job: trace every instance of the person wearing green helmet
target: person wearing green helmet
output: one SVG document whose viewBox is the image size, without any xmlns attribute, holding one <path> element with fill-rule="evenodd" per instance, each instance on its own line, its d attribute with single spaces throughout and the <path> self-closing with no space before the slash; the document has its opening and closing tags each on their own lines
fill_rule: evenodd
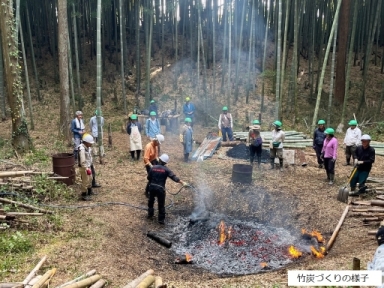
<svg viewBox="0 0 384 288">
<path fill-rule="evenodd" d="M 356 151 L 357 146 L 361 144 L 361 130 L 357 127 L 357 123 L 358 124 L 356 120 L 352 119 L 353 120 L 350 120 L 348 124 L 350 127 L 347 129 L 343 144 L 345 149 L 345 151 L 346 163 L 343 164 L 344 166 L 351 165 L 351 164 L 350 160 L 352 156 L 352 160 L 356 159 L 355 151 Z"/>
<path fill-rule="evenodd" d="M 140 158 L 141 153 L 142 149 L 142 140 L 141 135 L 142 127 L 141 123 L 138 122 L 138 118 L 137 114 L 132 114 L 130 117 L 130 121 L 127 126 L 126 130 L 128 135 L 129 135 L 130 145 L 130 149 L 131 159 L 135 161 L 135 151 L 136 153 L 136 160 L 137 162 Z"/>
<path fill-rule="evenodd" d="M 335 133 L 333 128 L 326 128 L 324 134 L 325 132 L 326 137 L 323 144 L 322 152 L 322 156 L 324 163 L 324 167 L 326 171 L 328 184 L 332 186 L 334 182 L 335 170 L 335 163 L 337 158 L 337 154 L 338 142 L 334 134 Z"/>
<path fill-rule="evenodd" d="M 190 97 L 186 97 L 185 100 L 185 104 L 183 106 L 183 111 L 185 118 L 190 118 L 192 120 L 191 125 L 191 127 L 193 127 L 195 115 L 195 108 L 194 104 L 190 102 Z"/>
<path fill-rule="evenodd" d="M 272 125 L 274 126 L 274 130 L 272 132 L 270 144 L 270 158 L 271 170 L 275 168 L 275 157 L 279 158 L 280 170 L 281 171 L 283 171 L 283 143 L 285 139 L 285 134 L 281 127 L 282 125 L 281 121 L 276 120 Z"/>
<path fill-rule="evenodd" d="M 319 120 L 318 122 L 318 126 L 315 130 L 313 136 L 313 149 L 315 150 L 317 158 L 318 168 L 323 168 L 323 160 L 321 157 L 321 153 L 323 146 L 324 141 L 326 137 L 325 133 L 325 121 L 323 120 Z"/>
<path fill-rule="evenodd" d="M 180 135 L 180 141 L 183 145 L 184 161 L 184 162 L 188 162 L 189 160 L 189 155 L 192 151 L 193 147 L 193 129 L 191 126 L 192 121 L 191 118 L 187 117 L 186 119 L 185 117 L 185 123 L 182 128 Z"/>
<path fill-rule="evenodd" d="M 158 108 L 155 100 L 152 99 L 150 102 L 150 105 L 148 109 L 149 113 L 151 112 L 155 112 L 157 116 L 158 112 Z"/>
<path fill-rule="evenodd" d="M 233 126 L 233 119 L 231 113 L 228 113 L 228 108 L 229 107 L 225 106 L 222 108 L 222 112 L 219 117 L 218 126 L 219 130 L 221 130 L 222 136 L 222 138 L 224 142 L 227 141 L 227 136 L 229 141 L 233 141 L 233 134 L 232 130 Z"/>
</svg>

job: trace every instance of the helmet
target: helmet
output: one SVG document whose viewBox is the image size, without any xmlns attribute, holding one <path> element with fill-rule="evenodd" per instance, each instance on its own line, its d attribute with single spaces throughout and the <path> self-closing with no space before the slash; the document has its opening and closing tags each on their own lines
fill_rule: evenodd
<svg viewBox="0 0 384 288">
<path fill-rule="evenodd" d="M 155 100 L 151 100 L 150 103 L 155 103 Z"/>
<path fill-rule="evenodd" d="M 137 114 L 133 114 L 130 116 L 131 120 L 137 120 L 138 116 L 137 118 Z"/>
<path fill-rule="evenodd" d="M 95 111 L 95 115 L 97 116 L 101 116 L 102 114 L 100 110 L 100 114 L 98 109 L 95 110 Z"/>
<path fill-rule="evenodd" d="M 256 125 L 260 124 L 260 121 L 259 120 L 253 120 L 252 124 L 258 124 Z"/>
<path fill-rule="evenodd" d="M 222 109 L 223 111 L 227 111 L 228 109 L 227 105 L 226 107 L 225 105 Z"/>
<path fill-rule="evenodd" d="M 157 115 L 155 111 L 151 111 L 150 114 L 150 116 L 156 116 Z"/>
<path fill-rule="evenodd" d="M 94 138 L 89 134 L 87 133 L 83 135 L 82 140 L 84 142 L 86 142 L 90 144 L 94 144 Z"/>
<path fill-rule="evenodd" d="M 163 141 L 164 143 L 164 139 L 165 140 L 163 135 L 159 134 L 155 136 L 157 137 L 155 138 L 159 143 L 160 145 Z"/>
<path fill-rule="evenodd" d="M 363 134 L 365 135 L 362 135 L 361 140 L 364 140 L 371 141 L 371 137 L 367 134 Z"/>
<path fill-rule="evenodd" d="M 334 135 L 335 132 L 333 128 L 327 128 L 324 132 L 325 134 Z"/>
<path fill-rule="evenodd" d="M 384 243 L 384 226 L 381 226 L 378 230 L 376 234 L 376 239 L 378 243 L 379 246 Z"/>
<path fill-rule="evenodd" d="M 350 120 L 348 124 L 350 126 L 357 126 L 357 124 L 358 124 L 356 120 Z"/>
<path fill-rule="evenodd" d="M 277 120 L 273 122 L 273 126 L 277 127 L 281 127 L 282 125 L 283 124 L 279 121 Z"/>
<path fill-rule="evenodd" d="M 317 124 L 320 125 L 324 125 L 326 122 L 323 120 L 319 120 Z"/>
<path fill-rule="evenodd" d="M 162 154 L 159 158 L 162 162 L 167 163 L 169 162 L 169 156 L 166 154 Z"/>
<path fill-rule="evenodd" d="M 185 100 L 186 101 L 190 101 L 190 97 L 186 97 Z"/>
<path fill-rule="evenodd" d="M 76 111 L 75 114 L 76 116 L 83 115 L 82 111 Z"/>
<path fill-rule="evenodd" d="M 192 122 L 191 118 L 187 117 L 186 119 L 185 117 L 185 122 L 191 123 Z"/>
</svg>

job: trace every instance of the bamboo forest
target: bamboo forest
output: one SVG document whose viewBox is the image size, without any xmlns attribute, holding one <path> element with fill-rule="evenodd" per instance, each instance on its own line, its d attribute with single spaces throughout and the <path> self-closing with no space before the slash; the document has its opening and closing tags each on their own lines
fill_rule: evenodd
<svg viewBox="0 0 384 288">
<path fill-rule="evenodd" d="M 383 158 L 384 154 L 384 0 L 0 0 L 0 288 L 85 287 L 296 287 L 302 279 L 290 277 L 289 270 L 318 271 L 384 270 L 380 265 L 381 238 L 384 234 Z M 320 281 L 316 286 L 333 287 L 338 285 Z M 349 288 L 360 284 L 344 282 Z"/>
</svg>

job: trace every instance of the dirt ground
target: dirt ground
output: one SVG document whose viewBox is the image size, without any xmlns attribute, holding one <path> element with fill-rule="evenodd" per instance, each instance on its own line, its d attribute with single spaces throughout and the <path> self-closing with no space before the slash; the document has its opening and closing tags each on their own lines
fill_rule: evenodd
<svg viewBox="0 0 384 288">
<path fill-rule="evenodd" d="M 278 271 L 239 277 L 221 277 L 190 265 L 174 265 L 175 254 L 146 237 L 146 231 L 160 231 L 172 225 L 179 215 L 187 215 L 193 208 L 193 194 L 184 189 L 180 194 L 173 198 L 174 206 L 167 211 L 167 222 L 164 228 L 159 226 L 156 221 L 146 220 L 146 211 L 123 206 L 105 206 L 88 209 L 62 210 L 58 211 L 64 220 L 63 228 L 58 231 L 46 231 L 46 241 L 42 241 L 20 270 L 1 281 L 19 281 L 24 278 L 42 255 L 48 255 L 48 260 L 45 266 L 59 268 L 53 280 L 54 285 L 69 281 L 82 272 L 94 269 L 108 281 L 111 287 L 121 287 L 148 269 L 153 268 L 156 274 L 162 276 L 168 287 L 287 287 L 287 269 L 304 269 L 308 270 L 327 269 L 351 269 L 353 256 L 360 259 L 362 269 L 366 268 L 367 263 L 372 257 L 377 246 L 373 237 L 367 235 L 367 231 L 376 228 L 371 226 L 365 227 L 360 219 L 347 217 L 332 249 L 324 259 L 316 259 L 308 255 Z M 182 162 L 182 148 L 178 141 L 178 135 L 167 133 L 165 143 L 161 147 L 162 152 L 168 153 L 171 158 L 169 166 L 183 180 L 202 188 L 203 184 L 212 191 L 212 209 L 229 214 L 244 212 L 254 217 L 255 221 L 262 221 L 276 227 L 284 227 L 300 233 L 301 228 L 320 231 L 328 241 L 346 205 L 337 201 L 336 197 L 340 186 L 344 185 L 351 169 L 343 166 L 343 151 L 339 146 L 339 157 L 336 167 L 336 183 L 331 187 L 325 181 L 325 171 L 317 168 L 316 157 L 307 155 L 308 167 L 294 166 L 288 167 L 282 172 L 275 170 L 270 172 L 268 164 L 263 164 L 261 170 L 254 169 L 252 186 L 256 188 L 263 187 L 271 197 L 267 202 L 257 194 L 244 195 L 231 183 L 232 163 L 246 163 L 242 160 L 229 159 L 225 157 L 225 148 L 220 148 L 213 158 L 200 163 L 195 162 L 188 164 Z M 146 182 L 146 173 L 142 161 L 132 162 L 128 156 L 128 136 L 120 132 L 113 132 L 113 148 L 106 148 L 105 165 L 96 164 L 97 178 L 102 185 L 92 203 L 124 202 L 143 207 L 147 204 L 143 193 Z M 52 134 L 45 137 L 43 133 L 31 131 L 36 147 L 46 147 L 47 142 L 55 138 Z M 380 177 L 383 166 L 382 157 L 378 156 L 370 175 Z M 247 197 L 260 197 L 260 203 L 268 204 L 255 207 L 247 207 Z M 1 137 L 9 137 L 10 121 L 0 123 Z M 173 192 L 179 191 L 180 185 L 169 180 L 166 188 Z M 202 138 L 207 129 L 195 126 L 197 136 Z M 38 119 L 36 131 L 43 131 L 44 119 Z M 235 192 L 235 201 L 228 201 Z M 79 201 L 71 204 L 84 205 L 84 202 Z M 310 148 L 307 154 L 313 153 Z"/>
</svg>

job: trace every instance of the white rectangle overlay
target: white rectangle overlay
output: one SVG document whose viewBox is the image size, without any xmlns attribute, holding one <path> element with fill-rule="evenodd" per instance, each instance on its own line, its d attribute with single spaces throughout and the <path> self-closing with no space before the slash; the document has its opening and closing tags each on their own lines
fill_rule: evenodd
<svg viewBox="0 0 384 288">
<path fill-rule="evenodd" d="M 362 270 L 288 270 L 288 286 L 305 286 L 309 287 L 316 286 L 330 286 L 328 285 L 337 286 L 378 286 L 382 285 L 382 271 Z"/>
</svg>

